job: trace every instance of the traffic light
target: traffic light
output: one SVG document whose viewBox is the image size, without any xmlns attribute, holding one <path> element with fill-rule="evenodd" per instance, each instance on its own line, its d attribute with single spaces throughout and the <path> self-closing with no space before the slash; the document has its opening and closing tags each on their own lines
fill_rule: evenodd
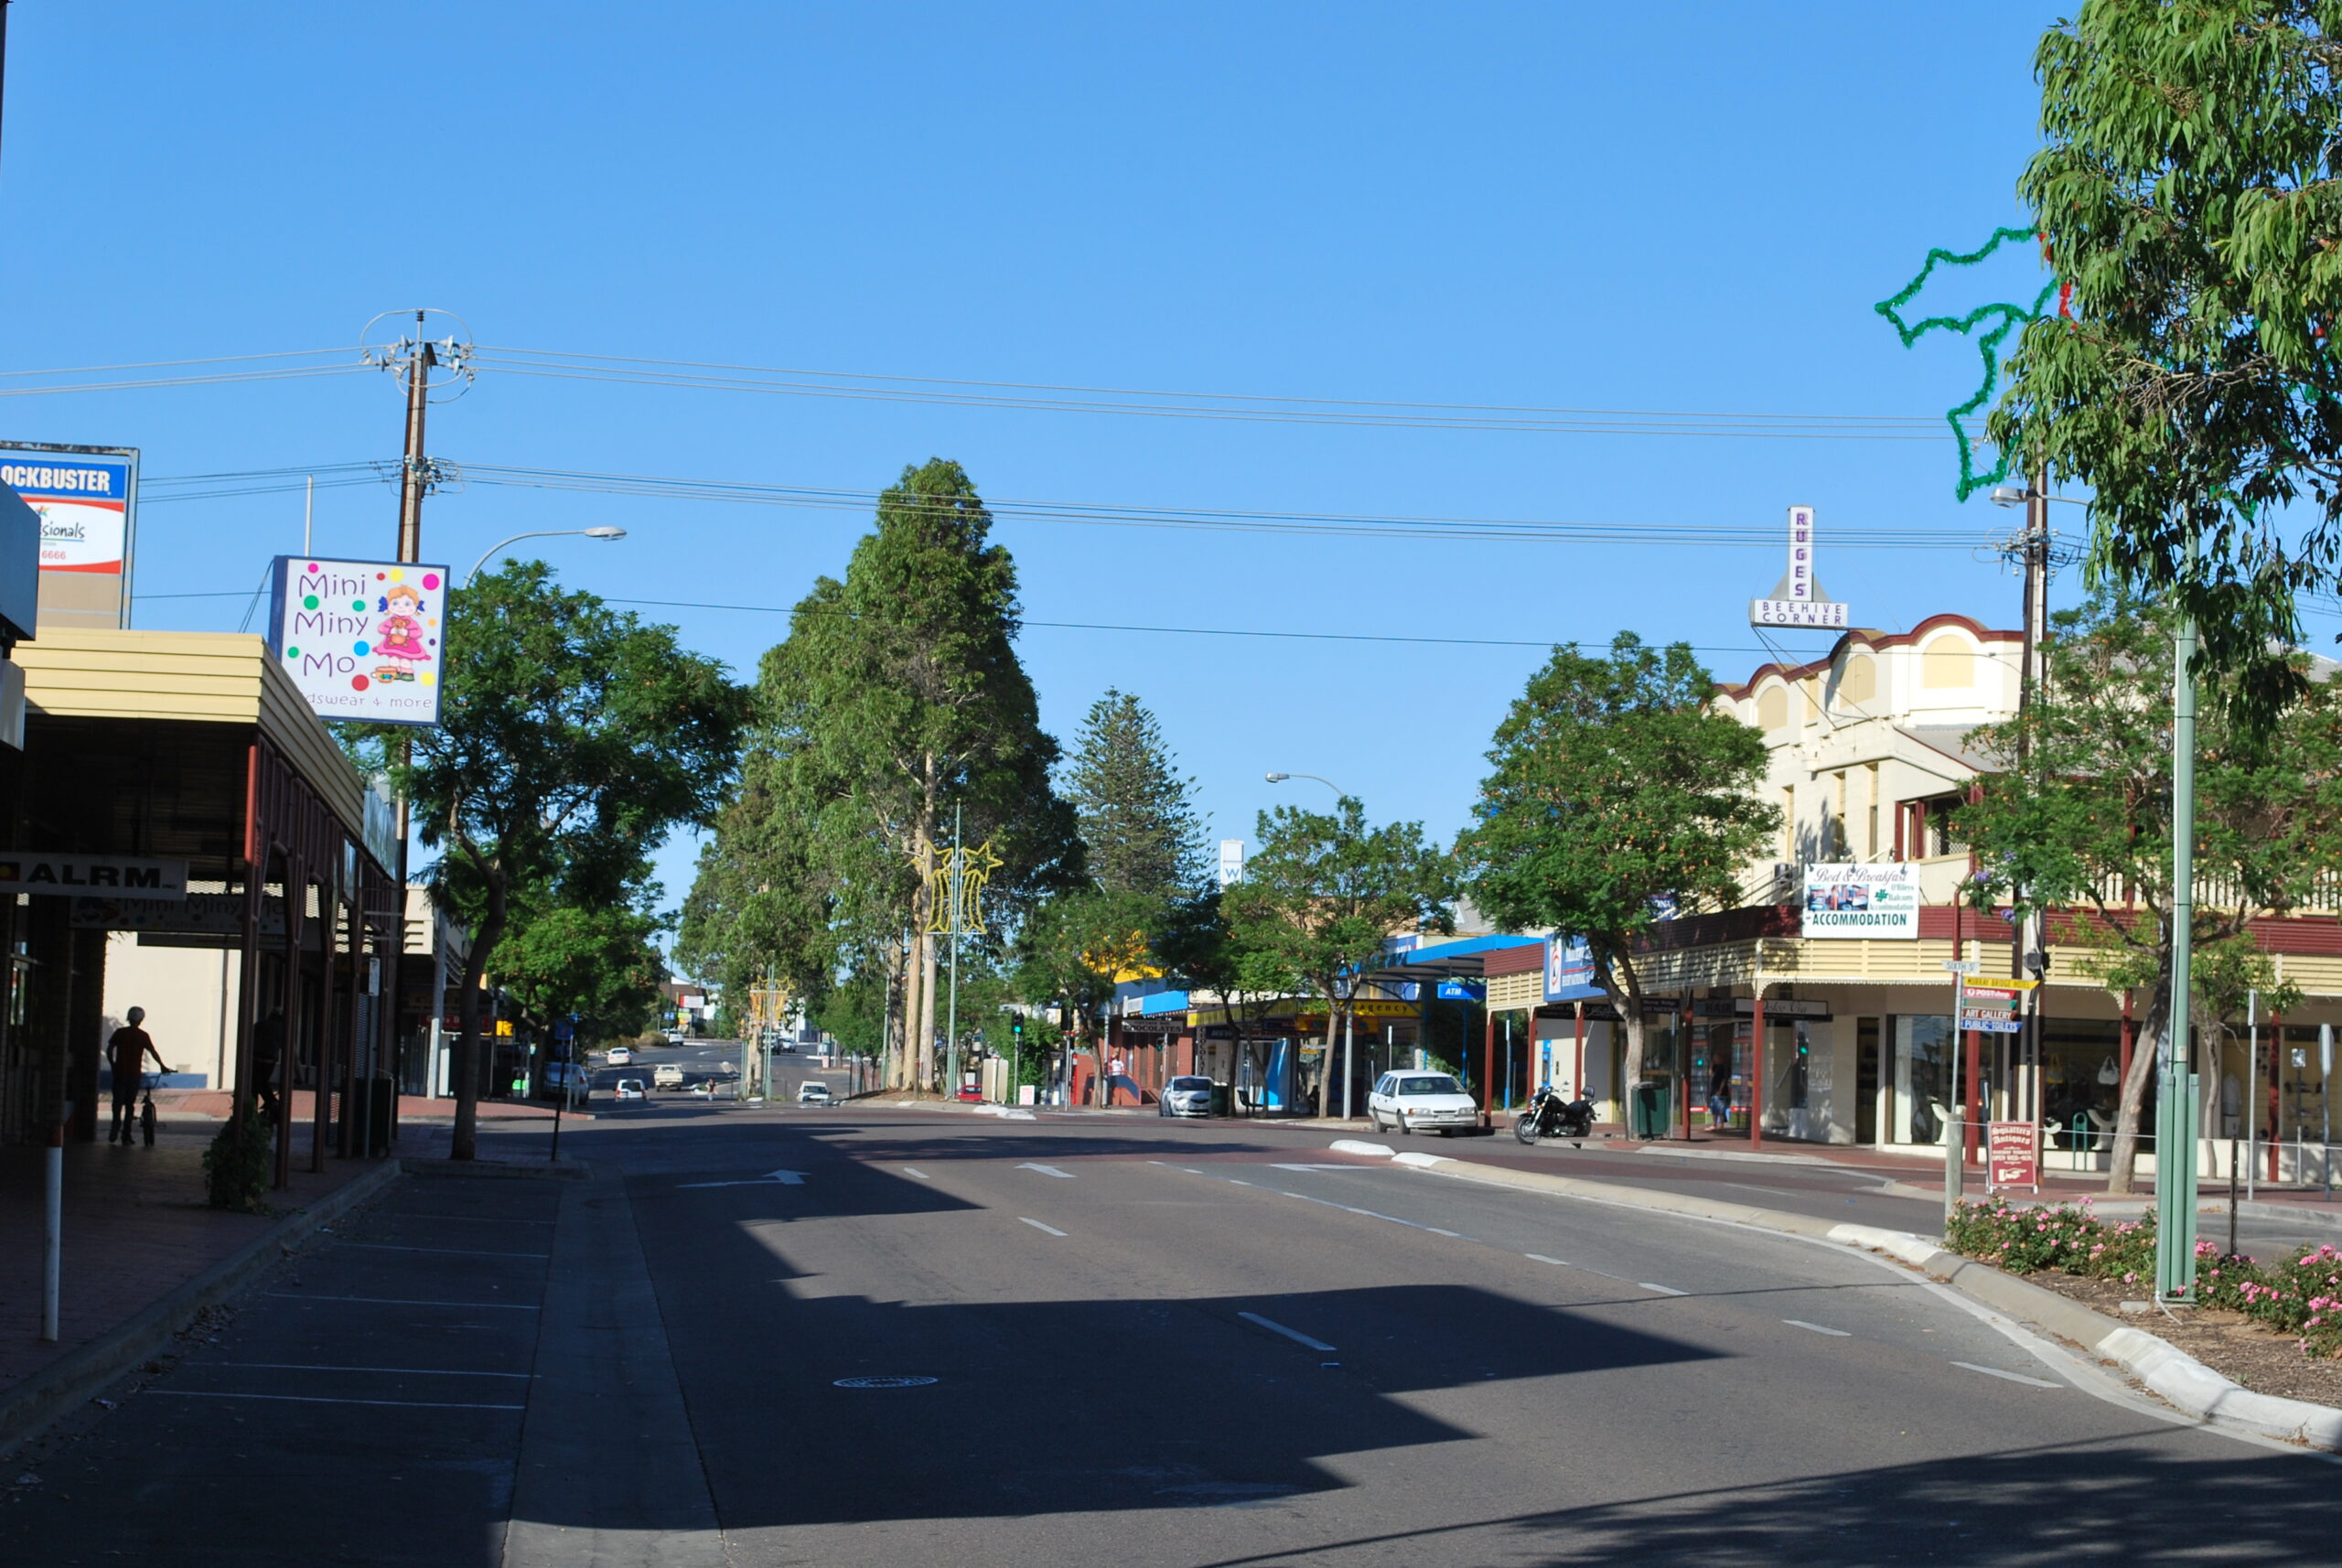
<svg viewBox="0 0 2342 1568">
<path fill-rule="evenodd" d="M 1015 1015 L 1012 1020 L 1012 1037 L 1015 1042 L 1020 1044 L 1025 1027 L 1025 1021 L 1022 1015 Z"/>
</svg>

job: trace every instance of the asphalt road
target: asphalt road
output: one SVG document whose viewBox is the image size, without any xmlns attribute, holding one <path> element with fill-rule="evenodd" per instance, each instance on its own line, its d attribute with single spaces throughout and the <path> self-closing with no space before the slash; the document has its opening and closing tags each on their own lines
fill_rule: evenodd
<svg viewBox="0 0 2342 1568">
<path fill-rule="evenodd" d="M 821 1564 L 835 1568 L 1432 1564 L 2331 1563 L 2342 1525 L 2342 1472 L 2327 1461 L 2175 1424 L 2099 1372 L 1985 1320 L 1904 1270 L 1777 1235 L 1498 1187 L 1326 1154 L 1324 1133 L 1080 1116 L 1012 1122 L 946 1111 L 747 1109 L 665 1102 L 572 1131 L 591 1181 L 415 1180 L 242 1305 L 220 1334 L 42 1456 L 42 1484 L 15 1489 L 0 1533 L 9 1561 L 313 1562 Z M 522 1152 L 536 1134 L 500 1129 L 491 1147 Z M 1834 1197 L 1810 1176 L 1785 1189 L 1815 1203 Z"/>
</svg>

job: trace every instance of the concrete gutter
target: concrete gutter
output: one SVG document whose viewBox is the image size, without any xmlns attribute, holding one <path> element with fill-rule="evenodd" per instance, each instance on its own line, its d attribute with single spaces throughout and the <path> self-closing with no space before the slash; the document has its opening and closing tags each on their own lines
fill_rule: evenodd
<svg viewBox="0 0 2342 1568">
<path fill-rule="evenodd" d="M 241 1249 L 103 1333 L 0 1393 L 0 1454 L 5 1454 L 161 1351 L 205 1310 L 227 1299 L 279 1260 L 284 1251 L 384 1191 L 402 1176 L 402 1161 L 387 1159 L 302 1208 L 283 1216 Z"/>
<path fill-rule="evenodd" d="M 1459 1161 L 1449 1156 L 1409 1153 L 1395 1161 L 1443 1176 L 1627 1206 L 1793 1235 L 1885 1254 L 1994 1309 L 2038 1326 L 2121 1368 L 2180 1412 L 2215 1427 L 2342 1454 L 2342 1409 L 2251 1392 L 2160 1338 L 2001 1270 L 1944 1250 L 1937 1240 L 1906 1232 L 1846 1223 L 1704 1197 Z M 2240 1208 L 2248 1212 L 2293 1217 L 2292 1206 L 2257 1204 Z M 1353 1143 L 1346 1152 L 1364 1152 Z"/>
</svg>

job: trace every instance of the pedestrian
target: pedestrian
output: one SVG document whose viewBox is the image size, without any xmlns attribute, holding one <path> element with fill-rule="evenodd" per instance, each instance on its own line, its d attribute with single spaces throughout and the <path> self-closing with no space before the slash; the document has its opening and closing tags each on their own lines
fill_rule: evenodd
<svg viewBox="0 0 2342 1568">
<path fill-rule="evenodd" d="M 1721 1132 L 1726 1127 L 1730 1115 L 1731 1065 L 1729 1058 L 1720 1054 L 1714 1066 L 1708 1099 L 1712 1132 Z"/>
<path fill-rule="evenodd" d="M 252 1064 L 253 1078 L 253 1089 L 266 1120 L 273 1123 L 276 1119 L 279 1101 L 278 1083 L 286 1036 L 285 1011 L 281 1004 L 274 1008 L 269 1016 L 254 1025 L 252 1034 Z"/>
<path fill-rule="evenodd" d="M 133 1006 L 127 1010 L 125 1025 L 111 1036 L 108 1047 L 112 1071 L 113 1118 L 108 1143 L 133 1144 L 136 1120 L 134 1110 L 142 1082 L 145 1058 L 151 1054 L 157 1069 L 166 1073 L 171 1070 L 161 1058 L 150 1036 L 140 1026 L 145 1015 L 142 1007 Z"/>
</svg>

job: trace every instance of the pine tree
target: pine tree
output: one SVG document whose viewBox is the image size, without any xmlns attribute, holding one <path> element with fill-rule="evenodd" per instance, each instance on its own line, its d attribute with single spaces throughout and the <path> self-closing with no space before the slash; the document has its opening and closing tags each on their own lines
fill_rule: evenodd
<svg viewBox="0 0 2342 1568">
<path fill-rule="evenodd" d="M 1207 871 L 1204 830 L 1194 807 L 1195 783 L 1176 771 L 1155 716 L 1137 697 L 1111 688 L 1090 708 L 1066 779 L 1093 879 L 1107 893 L 1166 900 L 1194 897 L 1202 889 Z"/>
</svg>

